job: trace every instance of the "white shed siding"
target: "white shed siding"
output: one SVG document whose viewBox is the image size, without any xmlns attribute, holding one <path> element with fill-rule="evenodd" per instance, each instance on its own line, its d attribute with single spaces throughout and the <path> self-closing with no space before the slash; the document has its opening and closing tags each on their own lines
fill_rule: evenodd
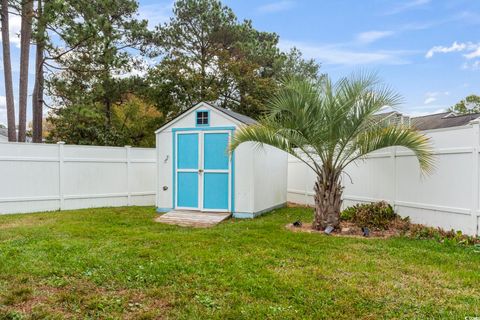
<svg viewBox="0 0 480 320">
<path fill-rule="evenodd" d="M 271 146 L 265 145 L 260 148 L 255 148 L 254 166 L 253 170 L 254 174 L 255 195 L 254 196 L 254 212 L 262 212 L 286 203 L 287 176 L 288 154 Z"/>
<path fill-rule="evenodd" d="M 240 145 L 235 152 L 235 189 L 234 212 L 252 213 L 255 212 L 254 201 L 254 196 L 256 188 L 254 184 L 254 152 L 252 143 L 245 143 Z"/>
</svg>

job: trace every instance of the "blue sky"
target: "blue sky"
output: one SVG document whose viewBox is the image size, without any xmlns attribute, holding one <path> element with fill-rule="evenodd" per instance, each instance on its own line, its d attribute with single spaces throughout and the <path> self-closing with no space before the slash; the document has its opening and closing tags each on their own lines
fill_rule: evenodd
<svg viewBox="0 0 480 320">
<path fill-rule="evenodd" d="M 480 8 L 480 0 L 370 0 L 366 1 L 348 0 L 225 0 L 224 4 L 230 6 L 240 19 L 251 19 L 258 30 L 277 32 L 280 36 L 280 47 L 286 51 L 294 45 L 301 50 L 307 58 L 315 58 L 322 66 L 322 71 L 335 79 L 359 70 L 376 71 L 383 80 L 404 96 L 404 102 L 398 110 L 413 115 L 421 115 L 440 111 L 452 105 L 467 95 L 474 93 L 480 94 Z M 173 4 L 172 0 L 140 0 L 140 16 L 149 20 L 151 26 L 168 20 Z M 16 90 L 18 87 L 18 40 L 12 35 L 12 60 Z M 3 71 L 0 80 L 0 123 L 6 123 L 3 76 Z M 20 22 L 11 18 L 11 34 L 18 32 Z M 34 88 L 31 82 L 29 92 Z"/>
<path fill-rule="evenodd" d="M 420 115 L 439 111 L 450 106 L 469 94 L 474 93 L 480 94 L 480 1 L 446 0 L 414 0 L 392 1 L 379 0 L 357 1 L 352 0 L 320 1 L 309 0 L 247 1 L 230 0 L 224 3 L 232 7 L 239 17 L 252 19 L 255 27 L 261 30 L 277 32 L 280 36 L 282 48 L 296 46 L 309 58 L 315 58 L 322 66 L 322 70 L 335 79 L 359 70 L 376 71 L 383 80 L 403 95 L 405 101 L 399 110 L 414 115 Z"/>
</svg>

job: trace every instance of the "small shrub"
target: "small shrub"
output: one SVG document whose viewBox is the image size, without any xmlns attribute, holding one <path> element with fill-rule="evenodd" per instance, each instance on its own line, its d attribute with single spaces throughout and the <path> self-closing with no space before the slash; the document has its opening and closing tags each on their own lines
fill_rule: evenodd
<svg viewBox="0 0 480 320">
<path fill-rule="evenodd" d="M 383 201 L 377 203 L 354 205 L 356 206 L 349 207 L 342 211 L 341 216 L 340 216 L 342 220 L 350 221 L 354 223 L 360 227 L 365 227 L 374 228 L 382 230 L 387 230 L 391 222 L 399 217 L 394 211 L 391 205 Z"/>
<path fill-rule="evenodd" d="M 460 245 L 471 245 L 480 244 L 480 238 L 466 235 L 459 231 L 454 231 L 453 229 L 449 231 L 444 230 L 440 228 L 427 227 L 423 225 L 418 224 L 414 224 L 410 226 L 409 235 L 414 238 L 421 239 L 433 239 L 439 242 L 447 244 Z"/>
<path fill-rule="evenodd" d="M 352 221 L 354 218 L 357 208 L 357 206 L 350 206 L 352 207 L 348 207 L 341 212 L 340 216 L 341 220 L 348 221 Z"/>
</svg>

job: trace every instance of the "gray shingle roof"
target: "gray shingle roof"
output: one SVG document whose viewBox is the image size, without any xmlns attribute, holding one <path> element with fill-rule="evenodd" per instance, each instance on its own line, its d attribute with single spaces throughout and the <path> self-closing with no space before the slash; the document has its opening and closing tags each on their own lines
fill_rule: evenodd
<svg viewBox="0 0 480 320">
<path fill-rule="evenodd" d="M 450 112 L 441 113 L 424 116 L 412 118 L 411 121 L 412 126 L 419 130 L 427 130 L 445 128 L 467 125 L 471 121 L 480 117 L 480 113 L 471 114 L 465 115 L 454 115 Z"/>
<path fill-rule="evenodd" d="M 220 111 L 241 122 L 248 125 L 257 123 L 257 121 L 245 115 L 235 112 L 231 110 L 216 106 L 212 105 L 211 106 Z"/>
<path fill-rule="evenodd" d="M 6 128 L 0 128 L 0 135 L 8 137 L 8 129 Z"/>
</svg>

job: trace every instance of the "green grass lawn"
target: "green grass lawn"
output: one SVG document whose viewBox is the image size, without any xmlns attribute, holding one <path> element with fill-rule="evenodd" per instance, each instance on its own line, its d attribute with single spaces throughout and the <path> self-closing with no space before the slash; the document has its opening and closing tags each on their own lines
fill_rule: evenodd
<svg viewBox="0 0 480 320">
<path fill-rule="evenodd" d="M 431 241 L 394 238 L 386 240 L 331 237 L 319 234 L 295 233 L 285 230 L 284 225 L 297 219 L 310 220 L 312 211 L 302 208 L 281 209 L 253 220 L 231 220 L 209 229 L 195 229 L 164 225 L 153 222 L 156 213 L 153 207 L 130 207 L 81 210 L 38 214 L 0 216 L 0 319 L 41 319 L 48 318 L 113 319 L 120 318 L 143 319 L 171 318 L 178 319 L 298 319 L 455 318 L 462 319 L 466 316 L 480 316 L 480 254 L 472 247 L 448 246 Z"/>
</svg>

